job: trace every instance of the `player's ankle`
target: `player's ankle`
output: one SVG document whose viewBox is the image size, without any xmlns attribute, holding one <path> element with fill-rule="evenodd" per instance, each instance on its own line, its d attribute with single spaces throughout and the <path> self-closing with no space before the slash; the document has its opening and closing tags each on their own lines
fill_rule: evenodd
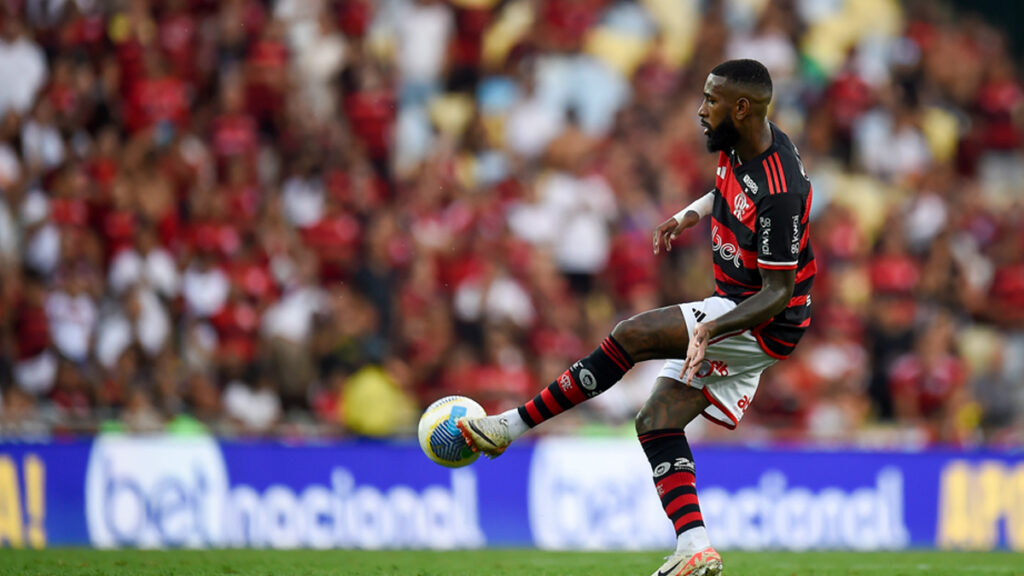
<svg viewBox="0 0 1024 576">
<path fill-rule="evenodd" d="M 676 554 L 685 554 L 692 555 L 711 546 L 705 526 L 697 526 L 682 533 L 677 536 L 677 541 Z"/>
<path fill-rule="evenodd" d="M 517 408 L 514 408 L 502 413 L 497 416 L 500 418 L 505 418 L 508 425 L 508 428 L 510 440 L 515 440 L 529 430 L 529 426 L 523 419 L 519 413 Z"/>
</svg>

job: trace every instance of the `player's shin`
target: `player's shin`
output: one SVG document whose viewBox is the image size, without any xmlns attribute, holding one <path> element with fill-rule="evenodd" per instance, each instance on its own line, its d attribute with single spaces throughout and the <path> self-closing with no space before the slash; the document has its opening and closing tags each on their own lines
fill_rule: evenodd
<svg viewBox="0 0 1024 576">
<path fill-rule="evenodd" d="M 694 465 L 692 453 L 682 429 L 659 429 L 638 435 L 639 439 L 652 468 L 656 488 L 663 507 L 674 527 L 677 535 L 677 552 L 695 553 L 710 546 L 704 524 L 697 496 Z"/>
<path fill-rule="evenodd" d="M 610 334 L 591 354 L 576 362 L 556 380 L 550 384 L 531 400 L 518 408 L 518 414 L 526 425 L 531 428 L 608 389 L 622 378 L 625 373 L 634 365 L 629 355 Z"/>
</svg>

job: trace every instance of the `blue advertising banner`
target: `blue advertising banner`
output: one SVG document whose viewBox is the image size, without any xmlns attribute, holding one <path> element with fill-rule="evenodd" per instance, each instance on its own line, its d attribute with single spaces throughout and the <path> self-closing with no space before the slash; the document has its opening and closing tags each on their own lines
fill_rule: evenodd
<svg viewBox="0 0 1024 576">
<path fill-rule="evenodd" d="M 488 546 L 534 546 L 551 549 L 664 549 L 672 546 L 674 534 L 654 491 L 650 467 L 635 441 L 551 438 L 515 446 L 500 458 L 451 471 L 426 460 L 415 443 L 360 441 L 294 445 L 270 442 L 225 442 L 210 438 L 110 436 L 88 440 L 42 443 L 0 443 L 0 545 L 22 547 L 89 545 L 98 547 L 469 548 Z M 764 449 L 700 446 L 694 448 L 702 510 L 712 541 L 722 549 L 883 549 L 928 548 L 1024 550 L 1024 454 L 930 451 L 914 453 Z"/>
</svg>

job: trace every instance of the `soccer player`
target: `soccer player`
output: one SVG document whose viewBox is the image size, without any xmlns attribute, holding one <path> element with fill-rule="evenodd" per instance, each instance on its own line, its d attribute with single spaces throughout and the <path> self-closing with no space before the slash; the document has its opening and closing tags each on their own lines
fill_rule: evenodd
<svg viewBox="0 0 1024 576">
<path fill-rule="evenodd" d="M 460 419 L 457 424 L 471 447 L 494 458 L 524 432 L 613 386 L 637 361 L 667 359 L 652 392 L 636 418 L 636 431 L 650 463 L 659 498 L 678 535 L 676 551 L 653 576 L 712 576 L 722 573 L 722 560 L 707 538 L 695 486 L 695 467 L 684 429 L 698 414 L 733 430 L 751 403 L 763 370 L 791 354 L 810 322 L 810 292 L 816 269 L 808 228 L 812 191 L 797 150 L 786 135 L 765 117 L 772 95 L 772 82 L 766 67 L 754 60 L 730 60 L 715 67 L 707 77 L 698 114 L 709 152 L 719 152 L 715 189 L 658 226 L 653 235 L 653 251 L 670 250 L 674 238 L 710 214 L 716 293 L 706 299 L 647 311 L 619 323 L 590 355 L 578 361 L 525 405 L 496 416 Z"/>
</svg>

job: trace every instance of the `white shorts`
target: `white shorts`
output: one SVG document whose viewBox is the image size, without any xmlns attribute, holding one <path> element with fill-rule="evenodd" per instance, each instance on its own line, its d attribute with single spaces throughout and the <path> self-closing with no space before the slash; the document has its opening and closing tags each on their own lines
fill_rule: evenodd
<svg viewBox="0 0 1024 576">
<path fill-rule="evenodd" d="M 733 430 L 748 408 L 758 387 L 762 372 L 777 360 L 765 353 L 749 330 L 741 332 L 723 335 L 711 341 L 706 350 L 705 358 L 690 385 L 702 391 L 712 404 L 702 413 L 707 419 Z M 713 296 L 701 301 L 680 304 L 688 331 L 692 335 L 696 323 L 714 319 L 735 308 L 736 304 L 729 299 Z M 666 361 L 659 375 L 682 382 L 681 373 L 685 359 L 671 359 Z"/>
</svg>

